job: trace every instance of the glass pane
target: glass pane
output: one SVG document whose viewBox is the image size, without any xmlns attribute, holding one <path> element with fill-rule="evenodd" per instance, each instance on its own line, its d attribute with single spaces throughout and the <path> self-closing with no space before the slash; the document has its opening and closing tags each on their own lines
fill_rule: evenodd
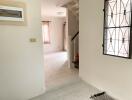
<svg viewBox="0 0 132 100">
<path fill-rule="evenodd" d="M 120 1 L 120 7 L 121 13 L 124 13 L 124 10 L 126 10 L 126 12 L 130 12 L 131 11 L 130 7 L 131 9 L 130 4 L 130 0 L 117 0 Z"/>
<path fill-rule="evenodd" d="M 0 16 L 3 17 L 9 17 L 22 18 L 22 11 L 11 10 L 1 9 L 0 10 Z"/>
<path fill-rule="evenodd" d="M 119 45 L 118 56 L 122 56 L 127 57 L 129 56 L 129 47 L 128 49 L 129 42 L 127 41 L 126 40 L 123 44 L 122 41 L 118 41 L 119 43 Z"/>
<path fill-rule="evenodd" d="M 108 15 L 109 15 L 113 14 L 111 13 L 116 14 L 116 0 L 109 0 L 108 3 Z"/>
<path fill-rule="evenodd" d="M 48 23 L 44 23 L 42 27 L 43 37 L 44 43 L 50 43 L 50 39 L 49 28 L 49 24 Z"/>
<path fill-rule="evenodd" d="M 116 34 L 114 33 L 116 33 L 116 29 L 114 28 L 110 28 L 112 29 L 108 29 L 106 30 L 106 34 L 107 34 L 105 38 L 106 42 L 106 48 L 107 52 L 105 53 L 110 54 L 114 55 L 115 53 L 115 47 L 116 43 L 115 42 L 116 38 Z"/>
<path fill-rule="evenodd" d="M 131 13 L 129 12 L 127 13 L 125 14 L 127 15 L 121 14 L 120 14 L 119 18 L 120 16 L 120 26 L 129 26 L 131 22 L 130 23 L 131 19 L 130 21 L 131 15 Z"/>
</svg>

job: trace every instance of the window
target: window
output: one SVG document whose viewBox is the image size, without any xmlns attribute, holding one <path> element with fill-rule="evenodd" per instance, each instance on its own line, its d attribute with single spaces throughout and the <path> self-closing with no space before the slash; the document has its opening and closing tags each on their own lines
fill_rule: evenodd
<svg viewBox="0 0 132 100">
<path fill-rule="evenodd" d="M 0 21 L 24 21 L 24 9 L 23 8 L 15 7 L 8 6 L 0 5 Z"/>
<path fill-rule="evenodd" d="M 48 21 L 44 21 L 42 25 L 42 29 L 43 37 L 44 44 L 49 44 L 50 42 L 50 36 L 49 23 Z"/>
<path fill-rule="evenodd" d="M 105 0 L 104 11 L 104 34 L 103 49 L 103 53 L 104 55 L 108 55 L 120 57 L 127 58 L 131 58 L 131 30 L 132 32 L 131 24 L 131 8 L 132 8 L 131 4 L 131 0 Z"/>
</svg>

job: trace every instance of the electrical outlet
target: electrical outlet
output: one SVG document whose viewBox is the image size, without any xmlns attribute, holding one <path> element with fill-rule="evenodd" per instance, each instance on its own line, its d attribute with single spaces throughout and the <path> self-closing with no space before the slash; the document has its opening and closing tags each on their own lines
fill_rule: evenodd
<svg viewBox="0 0 132 100">
<path fill-rule="evenodd" d="M 30 38 L 30 42 L 32 43 L 37 42 L 37 39 L 35 38 Z"/>
</svg>

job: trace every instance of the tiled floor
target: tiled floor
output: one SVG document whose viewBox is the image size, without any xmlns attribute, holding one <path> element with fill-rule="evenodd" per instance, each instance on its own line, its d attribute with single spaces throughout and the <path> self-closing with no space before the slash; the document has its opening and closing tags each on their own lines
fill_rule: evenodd
<svg viewBox="0 0 132 100">
<path fill-rule="evenodd" d="M 55 89 L 64 85 L 67 84 L 74 82 L 80 79 L 78 77 L 79 72 L 78 69 L 72 69 L 68 68 L 68 64 L 67 53 L 65 52 L 57 52 L 59 53 L 54 53 L 45 55 L 44 61 L 45 71 L 46 81 L 46 85 L 47 91 L 54 89 Z"/>
<path fill-rule="evenodd" d="M 35 98 L 31 99 L 32 100 L 90 100 L 89 97 L 93 94 L 98 92 L 98 90 L 87 84 L 79 79 L 78 74 L 78 69 L 69 69 L 68 67 L 67 60 L 67 56 L 66 52 L 58 52 L 60 53 L 49 54 L 45 56 L 45 64 L 46 82 L 47 92 L 44 94 Z"/>
<path fill-rule="evenodd" d="M 99 91 L 91 86 L 87 84 L 82 81 L 77 81 L 79 82 L 69 84 L 55 90 L 50 91 L 44 94 L 33 99 L 31 100 L 91 100 L 89 97 L 93 94 L 98 93 Z"/>
</svg>

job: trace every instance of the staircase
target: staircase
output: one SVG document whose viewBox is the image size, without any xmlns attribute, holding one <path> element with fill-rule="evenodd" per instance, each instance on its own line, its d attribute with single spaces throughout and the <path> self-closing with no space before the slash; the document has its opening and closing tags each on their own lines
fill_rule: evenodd
<svg viewBox="0 0 132 100">
<path fill-rule="evenodd" d="M 72 63 L 73 63 L 75 68 L 79 69 L 79 32 L 77 32 L 72 38 L 71 40 L 73 48 L 72 51 L 73 49 L 73 56 L 72 59 L 73 57 Z"/>
</svg>

